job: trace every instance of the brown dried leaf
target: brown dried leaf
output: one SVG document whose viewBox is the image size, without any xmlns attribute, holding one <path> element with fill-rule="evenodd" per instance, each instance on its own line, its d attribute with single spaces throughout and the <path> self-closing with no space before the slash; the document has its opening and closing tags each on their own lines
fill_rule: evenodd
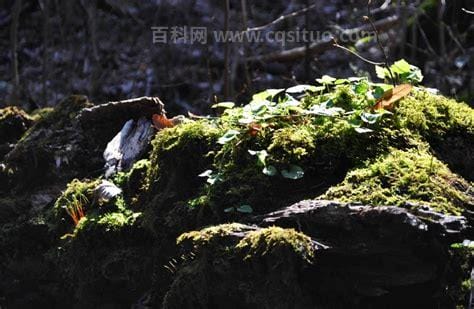
<svg viewBox="0 0 474 309">
<path fill-rule="evenodd" d="M 377 102 L 374 107 L 375 110 L 380 109 L 392 109 L 394 104 L 395 103 L 405 97 L 410 93 L 413 88 L 414 87 L 410 84 L 403 84 L 395 87 L 384 93 L 383 97 L 377 101 Z"/>
</svg>

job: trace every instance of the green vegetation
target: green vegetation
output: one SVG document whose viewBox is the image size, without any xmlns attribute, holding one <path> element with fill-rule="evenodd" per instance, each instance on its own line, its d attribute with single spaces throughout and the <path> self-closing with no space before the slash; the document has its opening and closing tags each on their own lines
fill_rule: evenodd
<svg viewBox="0 0 474 309">
<path fill-rule="evenodd" d="M 82 181 L 75 179 L 68 184 L 66 189 L 60 197 L 56 201 L 54 207 L 54 212 L 56 217 L 65 220 L 67 214 L 76 226 L 87 211 L 92 209 L 94 201 L 94 189 L 100 184 L 100 180 L 91 180 Z"/>
<path fill-rule="evenodd" d="M 314 257 L 315 248 L 310 237 L 303 234 L 292 229 L 285 229 L 278 227 L 271 227 L 251 232 L 250 232 L 237 244 L 236 248 L 245 254 L 245 259 L 250 259 L 261 256 L 270 255 L 282 257 L 288 251 L 295 255 L 300 257 L 307 262 L 311 263 Z"/>
<path fill-rule="evenodd" d="M 334 199 L 346 202 L 360 202 L 375 205 L 392 205 L 403 206 L 409 203 L 427 205 L 440 212 L 451 214 L 460 215 L 466 207 L 472 207 L 473 203 L 470 184 L 450 171 L 446 166 L 425 149 L 412 149 L 404 151 L 393 149 L 390 153 L 349 172 L 343 182 L 329 189 L 321 198 Z"/>
<path fill-rule="evenodd" d="M 307 262 L 311 262 L 314 257 L 315 248 L 310 237 L 298 232 L 293 229 L 285 229 L 278 227 L 271 227 L 260 229 L 255 229 L 239 223 L 229 223 L 205 228 L 199 231 L 193 231 L 182 234 L 177 239 L 177 244 L 186 247 L 191 251 L 196 253 L 213 248 L 220 252 L 227 254 L 236 254 L 242 256 L 243 261 L 264 256 L 272 256 L 277 259 L 282 258 L 289 252 Z"/>
<path fill-rule="evenodd" d="M 453 186 L 453 178 L 465 188 L 470 185 L 450 172 L 448 168 L 432 155 L 431 144 L 437 151 L 443 138 L 456 132 L 462 132 L 463 143 L 468 146 L 473 137 L 473 111 L 465 105 L 428 92 L 422 88 L 416 88 L 392 100 L 387 108 L 378 107 L 379 102 L 390 98 L 393 85 L 372 83 L 366 78 L 335 79 L 324 75 L 319 81 L 320 86 L 302 85 L 285 89 L 271 89 L 255 94 L 247 105 L 240 107 L 227 101 L 213 106 L 222 112 L 221 117 L 210 117 L 196 121 L 189 121 L 174 128 L 162 130 L 155 138 L 146 181 L 148 193 L 158 197 L 155 201 L 168 200 L 167 208 L 187 206 L 200 211 L 210 207 L 214 216 L 240 217 L 250 213 L 262 213 L 304 198 L 318 196 L 334 185 L 327 193 L 327 197 L 336 197 L 335 192 L 349 192 L 349 176 L 355 184 L 363 178 L 372 194 L 355 190 L 353 194 L 339 193 L 340 198 L 353 201 L 366 196 L 362 201 L 383 205 L 392 204 L 400 205 L 408 201 L 425 202 L 436 209 L 451 213 L 459 213 L 469 203 L 468 196 Z M 422 77 L 418 69 L 400 60 L 391 68 L 397 75 L 399 81 L 418 83 Z M 385 171 L 399 164 L 408 168 L 398 167 L 398 174 L 385 176 Z M 337 185 L 350 169 L 356 169 L 348 175 L 343 183 Z M 449 153 L 449 146 L 435 153 Z M 370 166 L 379 172 L 364 172 Z M 415 149 L 424 148 L 419 154 L 414 154 Z M 191 188 L 185 192 L 180 191 L 182 187 Z M 171 201 L 165 196 L 174 196 Z M 407 180 L 418 180 L 414 184 Z"/>
</svg>

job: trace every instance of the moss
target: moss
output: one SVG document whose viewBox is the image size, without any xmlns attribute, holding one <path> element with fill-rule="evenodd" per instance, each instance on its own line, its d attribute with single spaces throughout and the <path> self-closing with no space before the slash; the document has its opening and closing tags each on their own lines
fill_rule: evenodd
<svg viewBox="0 0 474 309">
<path fill-rule="evenodd" d="M 400 102 L 395 114 L 395 121 L 399 128 L 407 129 L 411 131 L 419 134 L 428 142 L 439 158 L 449 165 L 452 170 L 458 173 L 470 181 L 474 180 L 474 149 L 472 146 L 474 143 L 474 110 L 466 104 L 457 102 L 442 96 L 431 94 L 425 91 L 415 91 L 413 95 L 406 98 Z"/>
<path fill-rule="evenodd" d="M 203 120 L 201 121 L 193 121 L 184 123 L 172 128 L 161 130 L 156 136 L 152 143 L 153 147 L 150 160 L 151 162 L 147 174 L 147 180 L 146 184 L 149 186 L 158 181 L 161 175 L 165 176 L 169 176 L 176 167 L 182 172 L 187 174 L 192 171 L 201 171 L 205 169 L 206 155 L 214 146 L 221 132 L 218 128 L 207 121 Z M 189 171 L 186 167 L 190 167 Z"/>
<path fill-rule="evenodd" d="M 135 213 L 128 211 L 124 212 L 112 212 L 106 213 L 102 215 L 91 216 L 82 218 L 79 223 L 76 227 L 74 231 L 74 236 L 86 236 L 91 239 L 94 238 L 90 236 L 100 234 L 111 232 L 112 233 L 117 233 L 125 229 L 133 226 L 138 218 L 143 214 L 139 213 Z"/>
<path fill-rule="evenodd" d="M 9 152 L 5 159 L 7 166 L 15 171 L 14 186 L 19 190 L 32 189 L 46 183 L 63 183 L 75 178 L 81 178 L 96 167 L 91 165 L 96 162 L 87 146 L 75 119 L 81 109 L 93 105 L 83 96 L 71 96 L 64 100 L 51 112 L 44 118 L 35 123 L 20 139 L 13 150 Z"/>
<path fill-rule="evenodd" d="M 303 160 L 315 150 L 313 129 L 306 126 L 296 126 L 298 127 L 290 126 L 292 127 L 283 128 L 278 130 L 273 133 L 271 144 L 267 148 L 274 158 L 275 161 L 279 161 L 284 163 L 293 162 L 299 162 Z"/>
<path fill-rule="evenodd" d="M 405 127 L 411 130 L 417 131 L 430 140 L 440 139 L 450 132 L 455 132 L 474 135 L 474 110 L 466 104 L 457 102 L 440 95 L 434 95 L 427 92 L 418 90 L 414 91 L 414 95 L 406 97 L 404 100 L 400 101 L 399 105 L 396 110 L 396 117 L 401 127 Z"/>
<path fill-rule="evenodd" d="M 103 214 L 90 214 L 83 218 L 76 227 L 73 234 L 64 239 L 60 249 L 57 253 L 64 284 L 63 288 L 67 289 L 73 303 L 81 307 L 97 307 L 105 302 L 119 307 L 125 303 L 131 303 L 138 298 L 145 287 L 141 285 L 149 285 L 150 275 L 152 263 L 150 254 L 151 240 L 149 236 L 141 227 L 141 214 L 128 211 L 116 211 Z"/>
<path fill-rule="evenodd" d="M 0 110 L 0 144 L 7 143 L 14 143 L 20 138 L 33 123 L 35 119 L 30 116 L 24 111 L 14 106 L 10 106 Z"/>
<path fill-rule="evenodd" d="M 391 153 L 368 163 L 363 167 L 350 171 L 343 182 L 329 189 L 322 197 L 326 199 L 335 199 L 345 202 L 359 202 L 377 205 L 397 205 L 402 206 L 409 202 L 424 204 L 444 213 L 460 215 L 465 208 L 472 208 L 473 204 L 472 193 L 472 188 L 470 184 L 450 171 L 448 167 L 431 154 L 425 149 L 413 149 L 404 151 L 393 149 Z"/>
<path fill-rule="evenodd" d="M 97 179 L 93 180 L 82 180 L 74 179 L 68 184 L 66 189 L 56 201 L 54 207 L 54 212 L 57 218 L 64 220 L 69 216 L 67 212 L 68 207 L 73 207 L 72 204 L 80 204 L 80 208 L 81 206 L 85 212 L 91 209 L 94 201 L 94 192 L 96 188 L 100 183 L 100 180 Z"/>
<path fill-rule="evenodd" d="M 130 171 L 126 172 L 121 172 L 117 173 L 114 177 L 113 182 L 122 189 L 124 197 L 126 201 L 131 207 L 138 206 L 140 197 L 144 189 L 145 185 L 145 181 L 147 173 L 151 166 L 151 162 L 147 159 L 143 159 L 134 163 Z"/>
<path fill-rule="evenodd" d="M 41 121 L 43 119 L 47 118 L 54 110 L 54 108 L 50 107 L 47 107 L 43 108 L 37 109 L 31 112 L 31 116 L 35 122 Z"/>
<path fill-rule="evenodd" d="M 300 257 L 308 262 L 312 261 L 314 257 L 314 252 L 315 248 L 310 237 L 298 232 L 293 229 L 285 229 L 278 227 L 271 227 L 251 232 L 250 232 L 237 244 L 236 248 L 245 254 L 245 259 L 251 259 L 255 257 L 269 255 L 281 256 L 283 252 L 289 251 L 296 256 Z"/>
<path fill-rule="evenodd" d="M 223 239 L 233 233 L 240 232 L 246 228 L 246 226 L 242 224 L 236 223 L 230 223 L 206 228 L 199 231 L 193 231 L 185 233 L 181 235 L 177 238 L 177 244 L 186 246 L 187 245 L 192 247 L 194 251 L 199 251 L 201 248 L 210 246 L 215 245 Z"/>
</svg>

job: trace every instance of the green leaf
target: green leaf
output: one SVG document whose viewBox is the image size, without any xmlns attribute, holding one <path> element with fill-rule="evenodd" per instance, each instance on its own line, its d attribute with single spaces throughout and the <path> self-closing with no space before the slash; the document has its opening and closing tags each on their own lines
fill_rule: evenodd
<svg viewBox="0 0 474 309">
<path fill-rule="evenodd" d="M 266 159 L 268 155 L 267 151 L 266 150 L 256 151 L 252 150 L 248 150 L 249 154 L 250 154 L 253 156 L 257 156 L 259 166 L 266 166 Z"/>
<path fill-rule="evenodd" d="M 404 59 L 403 59 L 396 61 L 390 68 L 394 73 L 401 74 L 406 73 L 410 73 L 411 69 L 411 65 Z"/>
<path fill-rule="evenodd" d="M 229 109 L 234 107 L 235 105 L 235 103 L 233 102 L 222 102 L 215 104 L 210 107 L 213 108 L 220 108 Z"/>
<path fill-rule="evenodd" d="M 268 89 L 261 92 L 257 93 L 252 96 L 252 102 L 262 101 L 270 99 L 271 100 L 275 94 L 285 90 L 283 89 Z"/>
<path fill-rule="evenodd" d="M 213 185 L 217 182 L 221 180 L 220 174 L 213 174 L 208 177 L 207 182 L 208 183 L 211 185 Z"/>
<path fill-rule="evenodd" d="M 324 85 L 329 85 L 333 84 L 336 80 L 336 79 L 328 75 L 325 75 L 321 77 L 323 78 L 317 79 L 316 80 L 317 82 Z"/>
<path fill-rule="evenodd" d="M 288 170 L 282 170 L 281 173 L 284 178 L 291 179 L 295 180 L 300 179 L 304 176 L 304 171 L 300 166 L 292 164 L 289 168 Z"/>
<path fill-rule="evenodd" d="M 254 117 L 253 116 L 253 115 L 245 113 L 242 118 L 241 118 L 237 121 L 241 124 L 242 124 L 246 125 L 251 123 L 255 121 Z"/>
<path fill-rule="evenodd" d="M 356 128 L 360 127 L 363 123 L 361 119 L 359 118 L 352 118 L 348 120 L 348 122 L 352 127 Z"/>
<path fill-rule="evenodd" d="M 249 205 L 242 205 L 237 208 L 237 211 L 241 213 L 245 213 L 249 214 L 253 212 L 253 210 L 251 206 Z"/>
<path fill-rule="evenodd" d="M 373 91 L 373 95 L 375 99 L 379 99 L 383 97 L 385 93 L 385 91 L 382 87 L 378 86 L 376 87 L 375 87 Z"/>
<path fill-rule="evenodd" d="M 218 143 L 223 145 L 236 138 L 240 133 L 239 131 L 230 129 L 232 130 L 228 130 L 223 136 L 218 139 Z"/>
<path fill-rule="evenodd" d="M 361 134 L 373 132 L 374 131 L 368 128 L 358 127 L 356 127 L 354 128 L 356 132 Z"/>
<path fill-rule="evenodd" d="M 286 93 L 293 94 L 298 93 L 302 93 L 308 91 L 312 92 L 316 92 L 325 89 L 320 89 L 320 87 L 318 87 L 311 85 L 298 85 L 286 89 Z"/>
<path fill-rule="evenodd" d="M 378 119 L 383 115 L 381 114 L 373 114 L 364 112 L 361 116 L 362 121 L 366 122 L 367 123 L 372 124 L 376 123 Z"/>
<path fill-rule="evenodd" d="M 211 170 L 207 170 L 197 176 L 200 177 L 207 177 L 207 183 L 209 183 L 211 185 L 215 184 L 216 182 L 221 180 L 221 176 L 219 173 L 213 174 L 215 173 Z"/>
<path fill-rule="evenodd" d="M 388 73 L 388 72 L 384 67 L 378 66 L 376 64 L 375 68 L 377 77 L 383 80 L 387 79 L 386 78 L 386 73 Z"/>
<path fill-rule="evenodd" d="M 334 84 L 337 85 L 345 84 L 350 82 L 349 79 L 338 79 L 334 81 Z"/>
<path fill-rule="evenodd" d="M 358 83 L 354 86 L 354 91 L 358 94 L 366 94 L 369 90 L 369 85 L 366 81 L 362 81 Z"/>
<path fill-rule="evenodd" d="M 211 176 L 213 172 L 213 171 L 209 169 L 205 171 L 198 175 L 198 177 L 209 177 Z"/>
<path fill-rule="evenodd" d="M 262 173 L 266 175 L 271 177 L 277 175 L 278 173 L 277 169 L 272 165 L 270 165 L 263 168 Z"/>
<path fill-rule="evenodd" d="M 235 208 L 233 207 L 228 207 L 230 208 L 225 208 L 224 211 L 226 213 L 230 213 L 235 211 Z"/>
</svg>

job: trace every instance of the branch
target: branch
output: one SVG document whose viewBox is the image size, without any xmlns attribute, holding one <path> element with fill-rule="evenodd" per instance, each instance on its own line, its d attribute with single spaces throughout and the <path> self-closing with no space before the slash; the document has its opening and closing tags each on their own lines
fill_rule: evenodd
<svg viewBox="0 0 474 309">
<path fill-rule="evenodd" d="M 282 22 L 290 18 L 296 17 L 305 13 L 312 9 L 316 8 L 317 4 L 318 3 L 315 3 L 300 10 L 284 15 L 281 16 L 269 23 L 258 27 L 250 28 L 247 29 L 246 32 L 259 31 L 260 31 L 266 28 Z"/>
<path fill-rule="evenodd" d="M 364 33 L 373 30 L 371 25 L 365 25 L 363 26 L 343 31 L 340 33 L 335 35 L 335 37 L 326 37 L 318 41 L 311 43 L 307 51 L 312 54 L 321 53 L 334 48 L 333 43 L 334 38 L 335 39 L 341 42 L 343 37 L 349 37 L 363 34 Z M 305 57 L 306 47 L 298 47 L 292 49 L 280 51 L 248 58 L 248 61 L 259 62 L 289 62 L 300 59 Z M 391 16 L 377 21 L 373 23 L 374 27 L 379 31 L 386 31 L 399 23 L 399 16 Z"/>
<path fill-rule="evenodd" d="M 474 11 L 470 11 L 464 8 L 462 8 L 462 12 L 463 11 L 469 14 L 473 14 L 474 16 Z"/>
</svg>

